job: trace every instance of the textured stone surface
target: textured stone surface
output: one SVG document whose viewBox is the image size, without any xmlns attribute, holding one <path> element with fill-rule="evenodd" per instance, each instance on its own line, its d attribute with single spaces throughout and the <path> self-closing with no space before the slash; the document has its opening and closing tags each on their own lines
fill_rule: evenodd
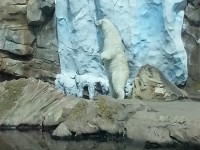
<svg viewBox="0 0 200 150">
<path fill-rule="evenodd" d="M 199 121 L 200 117 L 197 115 L 199 110 L 199 103 L 195 102 L 163 102 L 165 103 L 157 102 L 146 102 L 146 105 L 152 108 L 152 110 L 148 112 L 137 112 L 127 123 L 127 137 L 135 139 L 136 142 L 142 140 L 143 142 L 147 142 L 162 145 L 169 145 L 173 143 L 181 144 L 186 143 L 189 145 L 191 144 L 195 144 L 199 145 L 200 140 L 199 127 Z"/>
<path fill-rule="evenodd" d="M 85 100 L 78 102 L 69 114 L 69 115 L 64 123 L 65 123 L 69 130 L 78 133 L 76 134 L 92 133 L 96 133 L 100 131 L 106 131 L 106 132 L 114 134 L 121 133 L 121 134 L 125 132 L 125 127 L 126 121 L 138 111 L 141 111 L 145 109 L 145 105 L 140 101 L 135 99 L 136 100 L 117 100 L 110 97 L 104 96 L 99 96 L 96 101 L 91 101 Z"/>
<path fill-rule="evenodd" d="M 93 82 L 89 83 L 91 79 L 95 81 L 95 77 L 99 76 L 106 81 L 104 67 L 100 64 L 100 53 L 102 52 L 103 42 L 101 30 L 95 26 L 94 21 L 106 16 L 118 29 L 122 37 L 129 63 L 130 71 L 130 75 L 126 89 L 126 94 L 129 95 L 132 90 L 132 83 L 140 67 L 146 64 L 154 65 L 160 69 L 170 81 L 176 84 L 184 84 L 187 78 L 187 56 L 181 37 L 181 30 L 183 22 L 184 11 L 187 1 L 185 0 L 169 0 L 165 1 L 157 0 L 151 0 L 150 2 L 146 0 L 139 0 L 133 1 L 125 0 L 110 1 L 106 0 L 92 1 L 82 0 L 84 1 L 66 0 L 56 0 L 56 16 L 58 21 L 57 25 L 58 31 L 59 51 L 61 66 L 61 75 L 58 76 L 56 84 L 63 89 L 63 85 L 65 85 L 65 91 L 79 84 L 74 78 L 68 87 L 64 80 L 71 77 L 67 73 L 73 74 L 73 76 L 86 74 L 91 77 L 81 82 L 91 84 L 85 86 L 94 86 Z M 76 90 L 73 95 L 77 95 Z"/>
<path fill-rule="evenodd" d="M 56 90 L 53 86 L 46 82 L 32 78 L 27 79 L 22 79 L 10 81 L 7 81 L 0 83 L 0 109 L 0 128 L 6 129 L 15 128 L 22 130 L 26 129 L 26 125 L 41 128 L 46 126 L 59 125 L 57 129 L 54 132 L 54 136 L 62 138 L 71 133 L 69 132 L 75 133 L 75 137 L 81 136 L 85 134 L 95 133 L 98 134 L 102 132 L 107 133 L 124 135 L 133 140 L 144 144 L 148 143 L 162 145 L 169 145 L 177 143 L 182 144 L 200 144 L 199 111 L 200 103 L 190 101 L 158 102 L 142 101 L 135 99 L 117 100 L 107 96 L 98 96 L 96 100 L 93 101 L 69 96 L 64 96 Z"/>
<path fill-rule="evenodd" d="M 27 6 L 27 18 L 28 24 L 35 26 L 37 26 L 42 25 L 45 21 L 45 16 L 43 14 L 41 9 L 40 8 L 40 1 L 42 0 L 29 0 Z"/>
<path fill-rule="evenodd" d="M 53 86 L 46 82 L 46 83 L 40 80 L 37 80 L 33 78 L 27 79 L 21 79 L 17 80 L 7 81 L 0 83 L 0 93 L 2 93 L 0 96 L 0 113 L 1 111 L 0 120 L 0 124 L 2 125 L 17 126 L 25 124 L 26 125 L 46 126 L 55 125 L 59 124 L 63 119 L 63 114 L 65 114 L 79 101 L 69 97 L 67 98 L 57 91 L 55 89 Z"/>
<path fill-rule="evenodd" d="M 188 4 L 186 10 L 186 14 L 185 12 L 186 17 L 188 20 L 189 21 L 195 26 L 199 26 L 200 24 L 200 19 L 199 15 L 200 11 L 200 7 L 199 7 L 200 5 L 198 0 L 194 0 L 194 1 Z"/>
<path fill-rule="evenodd" d="M 8 78 L 5 76 L 0 78 L 2 80 L 9 79 L 9 76 L 12 76 L 16 78 L 23 77 L 35 77 L 46 81 L 53 82 L 55 79 L 55 75 L 60 72 L 59 62 L 57 49 L 56 28 L 54 13 L 55 5 L 54 1 L 50 0 L 45 1 L 39 0 L 27 0 L 29 1 L 24 0 L 20 1 L 20 0 L 15 1 L 9 0 L 5 0 L 0 3 L 0 42 L 0 70 L 1 74 L 7 74 Z"/>
<path fill-rule="evenodd" d="M 182 90 L 178 88 L 165 77 L 160 70 L 156 68 L 149 65 L 144 65 L 146 66 L 141 67 L 137 76 L 135 79 L 134 84 L 133 92 L 133 96 L 143 99 L 147 99 L 151 100 L 153 99 L 170 101 L 168 100 L 174 100 L 187 98 L 187 93 Z"/>
<path fill-rule="evenodd" d="M 200 89 L 200 71 L 199 67 L 200 61 L 200 16 L 199 18 L 200 10 L 200 1 L 198 0 L 190 0 L 185 10 L 185 17 L 184 21 L 182 34 L 182 38 L 185 44 L 185 48 L 187 52 L 188 60 L 188 70 L 189 74 L 188 79 L 186 84 L 186 88 L 188 91 Z"/>
<path fill-rule="evenodd" d="M 67 127 L 64 123 L 60 123 L 58 127 L 56 128 L 52 134 L 54 137 L 62 137 L 60 138 L 64 137 L 67 137 L 72 135 L 68 128 Z"/>
</svg>

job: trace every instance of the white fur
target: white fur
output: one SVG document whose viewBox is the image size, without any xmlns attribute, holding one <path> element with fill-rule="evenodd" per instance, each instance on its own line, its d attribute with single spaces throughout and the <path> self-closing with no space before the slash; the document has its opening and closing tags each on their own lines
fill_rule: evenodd
<svg viewBox="0 0 200 150">
<path fill-rule="evenodd" d="M 120 34 L 118 31 L 118 29 L 107 19 L 101 19 L 100 21 L 99 19 L 99 24 L 102 29 L 104 33 L 104 44 L 103 51 L 101 55 L 101 60 L 104 62 L 106 71 L 107 71 L 110 88 L 110 91 L 113 97 L 121 99 L 124 99 L 125 94 L 124 89 L 126 83 L 129 75 L 129 70 L 127 60 L 124 52 L 124 48 Z"/>
</svg>

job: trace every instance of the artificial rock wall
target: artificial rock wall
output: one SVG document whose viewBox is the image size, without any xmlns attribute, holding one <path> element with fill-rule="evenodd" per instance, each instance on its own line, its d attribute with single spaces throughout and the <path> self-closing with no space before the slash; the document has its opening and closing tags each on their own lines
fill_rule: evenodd
<svg viewBox="0 0 200 150">
<path fill-rule="evenodd" d="M 104 0 L 88 1 L 84 0 L 80 2 L 63 0 L 58 0 L 55 6 L 54 0 L 3 0 L 0 4 L 0 81 L 24 77 L 33 77 L 52 82 L 55 80 L 56 73 L 58 74 L 56 82 L 58 87 L 68 93 L 81 96 L 83 87 L 90 84 L 91 97 L 94 93 L 94 88 L 97 88 L 105 93 L 108 89 L 108 85 L 103 66 L 99 62 L 99 55 L 102 51 L 103 42 L 101 30 L 94 26 L 93 21 L 103 17 L 107 17 L 116 25 L 120 32 L 124 42 L 131 72 L 126 91 L 130 93 L 132 86 L 132 81 L 140 67 L 147 63 L 152 64 L 160 69 L 167 77 L 171 81 L 177 84 L 184 84 L 187 77 L 187 67 L 188 69 L 188 78 L 186 84 L 187 90 L 198 90 L 200 87 L 199 51 L 200 52 L 199 40 L 200 34 L 200 25 L 199 16 L 200 4 L 199 0 L 164 0 L 166 1 L 154 0 L 149 1 L 145 0 L 125 1 L 120 0 L 108 1 Z M 102 90 L 100 85 L 96 87 L 95 82 L 101 83 L 105 86 Z M 57 29 L 59 42 L 57 43 L 56 29 Z M 60 61 L 58 56 L 58 46 L 59 47 Z M 56 6 L 56 9 L 56 18 L 54 11 Z M 182 28 L 182 40 L 180 36 Z M 184 50 L 182 41 L 184 42 L 185 49 Z M 56 28 L 56 19 L 58 28 Z M 61 66 L 61 75 L 60 72 L 60 64 Z"/>
<path fill-rule="evenodd" d="M 60 72 L 60 68 L 58 55 L 57 51 L 56 24 L 56 20 L 54 16 L 55 6 L 54 0 L 48 0 L 44 1 L 40 0 L 3 0 L 0 4 L 0 81 L 16 78 L 27 77 L 33 77 L 41 79 L 45 81 L 54 82 L 56 74 Z"/>
<path fill-rule="evenodd" d="M 136 0 L 132 1 L 126 0 L 115 0 L 111 1 L 105 0 L 84 0 L 80 1 L 72 0 L 56 0 L 56 9 L 57 25 L 59 48 L 58 52 L 59 52 L 61 67 L 61 74 L 57 75 L 56 85 L 66 93 L 74 95 L 82 96 L 83 88 L 87 86 L 90 94 L 90 99 L 94 94 L 94 89 L 97 88 L 96 83 L 101 86 L 104 93 L 108 90 L 107 80 L 104 69 L 100 61 L 100 53 L 102 52 L 103 42 L 103 36 L 100 29 L 94 25 L 94 21 L 105 17 L 112 21 L 118 29 L 122 37 L 130 69 L 130 76 L 126 88 L 126 94 L 130 95 L 133 81 L 140 67 L 146 64 L 154 65 L 160 69 L 170 81 L 178 85 L 183 85 L 187 79 L 187 55 L 181 37 L 181 31 L 183 23 L 184 14 L 184 10 L 187 4 L 187 0 Z"/>
<path fill-rule="evenodd" d="M 184 42 L 185 48 L 187 52 L 188 60 L 188 70 L 189 74 L 188 75 L 188 79 L 186 85 L 186 90 L 190 91 L 195 90 L 199 90 L 200 88 L 200 66 L 199 68 L 200 62 L 200 0 L 188 0 L 188 4 L 185 10 L 185 14 L 183 27 L 182 32 L 182 38 Z"/>
</svg>

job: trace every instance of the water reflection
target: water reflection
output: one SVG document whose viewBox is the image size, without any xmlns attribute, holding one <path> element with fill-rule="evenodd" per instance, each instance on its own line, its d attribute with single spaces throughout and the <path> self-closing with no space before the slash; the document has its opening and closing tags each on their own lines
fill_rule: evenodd
<svg viewBox="0 0 200 150">
<path fill-rule="evenodd" d="M 145 148 L 141 147 L 140 147 L 131 141 L 126 139 L 120 140 L 112 140 L 114 139 L 106 140 L 83 140 L 75 141 L 69 140 L 71 141 L 63 140 L 53 140 L 50 135 L 49 133 L 42 133 L 39 131 L 31 131 L 21 132 L 17 131 L 13 130 L 15 131 L 1 131 L 0 134 L 0 150 L 141 150 Z M 174 149 L 169 149 L 166 148 L 162 149 L 158 149 L 161 150 L 176 150 Z"/>
<path fill-rule="evenodd" d="M 125 141 L 127 140 L 121 141 L 115 141 L 111 140 L 111 141 L 90 140 L 73 141 L 59 140 L 53 140 L 50 135 L 49 133 L 42 133 L 38 131 L 29 131 L 25 132 L 13 131 L 4 131 L 0 132 L 0 150 L 94 150 L 92 149 L 99 150 L 129 150 L 133 149 L 129 146 L 131 145 L 130 141 Z"/>
</svg>

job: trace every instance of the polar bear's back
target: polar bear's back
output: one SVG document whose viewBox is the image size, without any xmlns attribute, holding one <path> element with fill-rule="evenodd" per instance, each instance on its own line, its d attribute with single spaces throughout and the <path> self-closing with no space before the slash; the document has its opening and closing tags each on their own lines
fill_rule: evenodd
<svg viewBox="0 0 200 150">
<path fill-rule="evenodd" d="M 110 20 L 106 19 L 102 19 L 100 20 L 99 21 L 99 22 L 103 30 L 105 37 L 111 40 L 112 39 L 114 38 L 116 42 L 117 40 L 118 42 L 122 40 L 119 32 L 117 28 Z"/>
</svg>

